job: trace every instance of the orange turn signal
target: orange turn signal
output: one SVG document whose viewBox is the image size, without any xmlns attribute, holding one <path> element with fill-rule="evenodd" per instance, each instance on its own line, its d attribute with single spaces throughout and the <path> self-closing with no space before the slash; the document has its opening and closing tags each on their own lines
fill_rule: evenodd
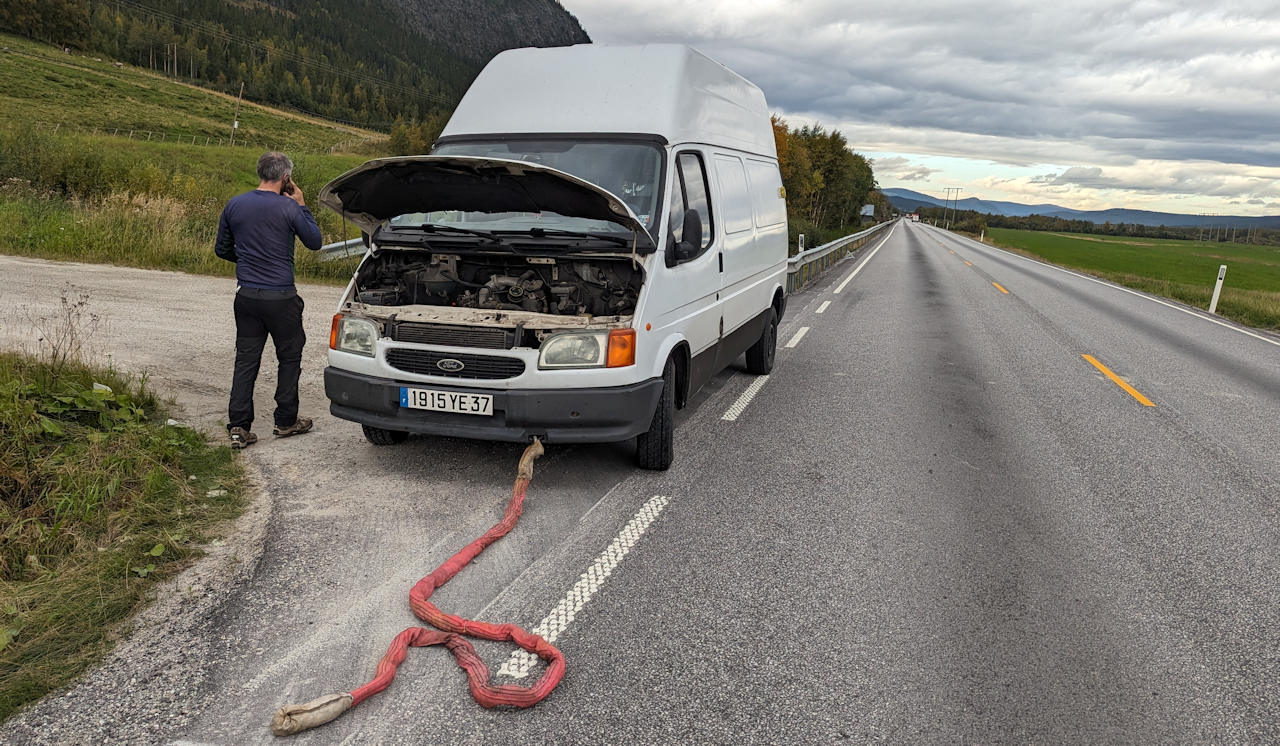
<svg viewBox="0 0 1280 746">
<path fill-rule="evenodd" d="M 636 333 L 634 329 L 616 329 L 609 332 L 608 344 L 607 367 L 611 368 L 629 366 L 635 364 L 636 346 Z"/>
<path fill-rule="evenodd" d="M 340 324 L 343 315 L 339 313 L 333 316 L 329 341 L 329 348 L 335 350 L 337 349 L 338 336 Z"/>
</svg>

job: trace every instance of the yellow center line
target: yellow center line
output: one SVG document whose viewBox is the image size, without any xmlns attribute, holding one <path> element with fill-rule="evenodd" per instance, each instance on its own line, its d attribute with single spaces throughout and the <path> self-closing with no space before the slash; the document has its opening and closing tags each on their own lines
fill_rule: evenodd
<svg viewBox="0 0 1280 746">
<path fill-rule="evenodd" d="M 999 284 L 1000 283 L 993 282 L 992 283 L 1001 293 L 1005 294 L 1009 294 L 1009 291 Z"/>
<path fill-rule="evenodd" d="M 955 251 L 953 250 L 949 250 L 949 253 L 954 255 L 955 253 Z"/>
<path fill-rule="evenodd" d="M 1084 353 L 1082 357 L 1094 366 L 1107 377 L 1123 389 L 1143 405 L 1149 407 L 1155 407 L 1154 403 L 1147 398 L 1118 376 L 1092 356 Z"/>
<path fill-rule="evenodd" d="M 972 263 L 967 260 L 964 260 L 964 263 L 968 266 L 972 267 L 973 266 Z"/>
</svg>

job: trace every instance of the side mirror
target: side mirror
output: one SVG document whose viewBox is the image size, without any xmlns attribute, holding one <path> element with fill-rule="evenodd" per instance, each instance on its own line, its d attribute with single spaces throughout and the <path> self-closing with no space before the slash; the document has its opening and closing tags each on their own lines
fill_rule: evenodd
<svg viewBox="0 0 1280 746">
<path fill-rule="evenodd" d="M 702 226 L 701 219 L 696 210 L 690 208 L 684 215 L 682 230 L 683 239 L 674 246 L 674 258 L 677 263 L 688 261 L 696 256 L 701 248 L 702 240 Z"/>
</svg>

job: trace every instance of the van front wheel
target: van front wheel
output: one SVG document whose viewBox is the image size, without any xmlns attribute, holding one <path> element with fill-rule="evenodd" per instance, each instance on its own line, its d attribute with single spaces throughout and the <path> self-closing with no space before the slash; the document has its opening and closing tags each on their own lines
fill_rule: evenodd
<svg viewBox="0 0 1280 746">
<path fill-rule="evenodd" d="M 662 392 L 648 432 L 637 435 L 636 462 L 640 468 L 648 470 L 667 470 L 673 461 L 674 437 L 675 366 L 673 359 L 668 359 L 664 367 Z"/>
<path fill-rule="evenodd" d="M 770 373 L 775 362 L 778 319 L 775 310 L 771 308 L 768 312 L 765 327 L 758 341 L 749 348 L 746 353 L 746 363 L 747 371 L 752 374 L 761 375 Z"/>
<path fill-rule="evenodd" d="M 372 444 L 380 446 L 394 445 L 404 442 L 408 437 L 409 433 L 402 431 L 392 430 L 365 425 L 362 425 L 363 433 L 367 440 Z"/>
</svg>

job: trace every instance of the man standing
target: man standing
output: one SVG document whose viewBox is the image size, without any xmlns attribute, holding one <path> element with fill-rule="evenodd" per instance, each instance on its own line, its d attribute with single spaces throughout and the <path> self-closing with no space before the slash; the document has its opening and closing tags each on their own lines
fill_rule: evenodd
<svg viewBox="0 0 1280 746">
<path fill-rule="evenodd" d="M 236 357 L 228 411 L 228 428 L 232 449 L 242 449 L 258 441 L 251 429 L 254 417 L 253 391 L 268 334 L 274 343 L 278 364 L 273 433 L 280 438 L 309 432 L 313 420 L 298 416 L 299 400 L 298 387 L 305 336 L 302 319 L 304 305 L 294 286 L 293 261 L 295 234 L 312 252 L 321 248 L 321 233 L 298 188 L 291 180 L 293 162 L 281 152 L 269 152 L 262 155 L 257 164 L 258 188 L 232 198 L 222 212 L 215 247 L 216 255 L 236 264 L 238 287 L 234 302 L 236 329 Z"/>
</svg>

